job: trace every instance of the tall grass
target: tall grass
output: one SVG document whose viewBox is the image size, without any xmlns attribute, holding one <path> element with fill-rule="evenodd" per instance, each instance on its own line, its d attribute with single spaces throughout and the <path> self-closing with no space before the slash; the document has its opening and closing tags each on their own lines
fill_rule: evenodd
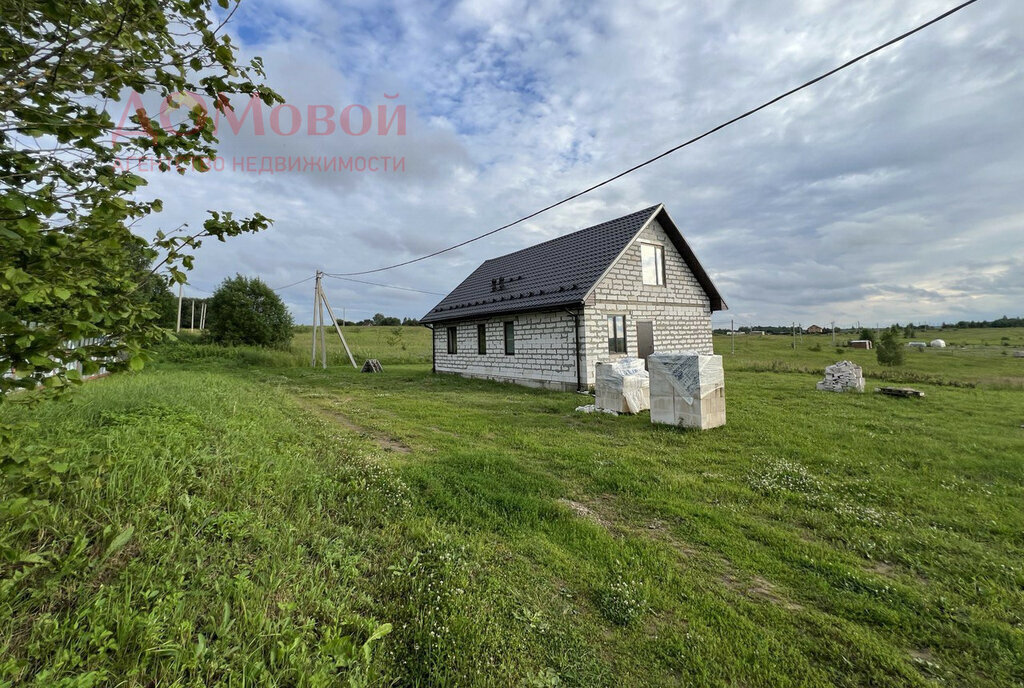
<svg viewBox="0 0 1024 688">
<path fill-rule="evenodd" d="M 68 463 L 60 484 L 44 485 L 20 514 L 8 514 L 0 534 L 0 685 L 97 686 L 283 684 L 301 686 L 366 685 L 373 681 L 373 653 L 390 628 L 374 618 L 358 600 L 359 564 L 385 521 L 406 507 L 404 485 L 386 471 L 367 461 L 349 439 L 325 435 L 322 426 L 284 402 L 280 394 L 224 375 L 188 372 L 126 376 L 88 384 L 71 402 L 42 405 L 32 412 L 5 409 L 5 419 L 34 426 L 25 456 L 60 454 Z"/>
</svg>

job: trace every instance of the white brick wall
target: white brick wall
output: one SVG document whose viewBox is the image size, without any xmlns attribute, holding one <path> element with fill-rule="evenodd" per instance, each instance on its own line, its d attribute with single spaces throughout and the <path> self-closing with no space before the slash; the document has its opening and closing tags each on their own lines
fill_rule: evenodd
<svg viewBox="0 0 1024 688">
<path fill-rule="evenodd" d="M 544 312 L 512 315 L 462 321 L 455 323 L 434 323 L 435 367 L 438 372 L 450 372 L 472 377 L 514 382 L 527 385 L 555 389 L 574 390 L 577 386 L 573 319 L 567 312 Z M 514 321 L 515 355 L 506 355 L 504 344 L 504 323 Z M 457 328 L 458 352 L 452 356 L 447 353 L 447 329 L 450 325 Z M 486 324 L 487 340 L 487 354 L 478 354 L 477 326 L 482 323 Z"/>
<path fill-rule="evenodd" d="M 653 321 L 655 351 L 695 350 L 705 354 L 712 354 L 710 301 L 697 280 L 657 220 L 653 220 L 626 250 L 602 281 L 598 283 L 586 306 L 584 330 L 586 378 L 587 384 L 594 384 L 594 363 L 622 357 L 608 352 L 608 315 L 626 315 L 626 355 L 637 356 L 637 321 Z M 665 246 L 665 286 L 643 285 L 640 242 L 656 243 Z"/>
</svg>

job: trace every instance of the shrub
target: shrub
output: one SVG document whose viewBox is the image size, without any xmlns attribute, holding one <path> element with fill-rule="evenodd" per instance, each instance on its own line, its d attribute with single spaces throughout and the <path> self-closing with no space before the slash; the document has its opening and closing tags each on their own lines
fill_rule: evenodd
<svg viewBox="0 0 1024 688">
<path fill-rule="evenodd" d="M 897 339 L 896 334 L 891 330 L 887 330 L 881 337 L 875 349 L 878 362 L 882 365 L 891 366 L 897 366 L 902 364 L 904 359 L 904 352 L 902 347 Z"/>
<path fill-rule="evenodd" d="M 238 276 L 227 279 L 220 285 L 210 300 L 208 308 L 208 335 L 213 342 L 226 345 L 250 345 L 283 348 L 290 342 L 292 335 L 292 318 L 281 299 L 260 279 Z"/>
<path fill-rule="evenodd" d="M 875 336 L 874 331 L 868 328 L 862 328 L 860 332 L 859 339 L 875 342 Z"/>
</svg>

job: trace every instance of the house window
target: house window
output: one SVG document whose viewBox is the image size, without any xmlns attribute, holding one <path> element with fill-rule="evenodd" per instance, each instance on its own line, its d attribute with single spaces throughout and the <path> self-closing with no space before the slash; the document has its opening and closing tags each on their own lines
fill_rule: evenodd
<svg viewBox="0 0 1024 688">
<path fill-rule="evenodd" d="M 664 247 L 660 245 L 641 243 L 642 272 L 643 285 L 660 286 L 665 286 L 664 251 Z"/>
<path fill-rule="evenodd" d="M 486 324 L 478 324 L 477 327 L 478 353 L 480 355 L 486 355 Z"/>
<path fill-rule="evenodd" d="M 504 323 L 504 346 L 506 355 L 515 355 L 514 327 L 514 322 L 508 321 Z"/>
<path fill-rule="evenodd" d="M 457 327 L 447 327 L 447 353 L 452 355 L 457 354 Z"/>
<path fill-rule="evenodd" d="M 626 353 L 625 326 L 625 315 L 613 315 L 608 317 L 608 337 L 609 353 Z"/>
</svg>

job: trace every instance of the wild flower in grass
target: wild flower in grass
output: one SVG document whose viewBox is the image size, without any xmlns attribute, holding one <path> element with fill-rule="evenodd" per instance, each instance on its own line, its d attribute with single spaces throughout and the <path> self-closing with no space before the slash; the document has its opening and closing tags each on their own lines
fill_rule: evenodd
<svg viewBox="0 0 1024 688">
<path fill-rule="evenodd" d="M 636 621 L 650 610 L 642 587 L 637 580 L 628 580 L 619 573 L 605 588 L 598 591 L 596 597 L 596 603 L 599 610 L 604 617 L 611 622 L 625 627 Z"/>
<path fill-rule="evenodd" d="M 802 465 L 781 459 L 756 459 L 754 468 L 748 477 L 748 485 L 755 491 L 765 495 L 773 495 L 787 492 L 791 493 L 810 494 L 821 492 L 823 488 L 821 481 L 814 476 Z"/>
</svg>

